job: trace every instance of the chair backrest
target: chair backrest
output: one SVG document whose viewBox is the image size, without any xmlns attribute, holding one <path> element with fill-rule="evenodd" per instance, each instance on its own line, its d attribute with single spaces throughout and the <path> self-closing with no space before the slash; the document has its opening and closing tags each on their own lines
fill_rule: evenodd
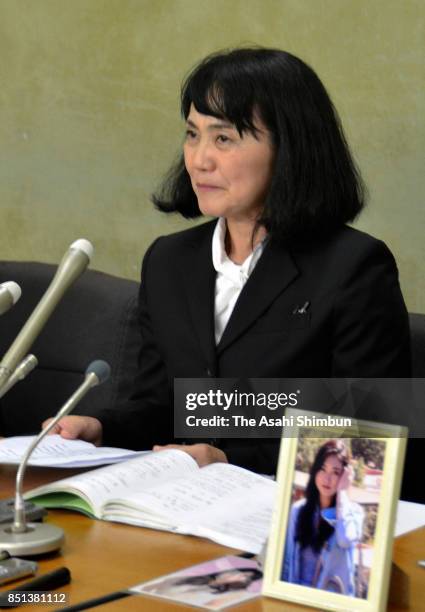
<svg viewBox="0 0 425 612">
<path fill-rule="evenodd" d="M 138 286 L 135 282 L 88 269 L 67 292 L 47 323 L 31 350 L 39 360 L 39 365 L 25 380 L 19 383 L 0 400 L 0 435 L 20 435 L 39 431 L 42 420 L 55 414 L 73 391 L 81 384 L 87 366 L 93 359 L 105 359 L 111 366 L 111 378 L 98 388 L 92 389 L 76 408 L 75 413 L 96 416 L 101 410 L 112 408 L 134 378 L 137 368 L 137 355 L 140 344 L 137 331 L 136 308 Z M 8 262 L 0 262 L 0 283 L 9 280 L 16 281 L 22 287 L 22 297 L 14 307 L 0 318 L 0 358 L 3 356 L 50 283 L 56 270 L 56 266 L 34 262 Z"/>
<path fill-rule="evenodd" d="M 425 314 L 417 314 L 409 313 L 409 320 L 411 335 L 412 363 L 412 375 L 416 378 L 425 378 Z"/>
</svg>

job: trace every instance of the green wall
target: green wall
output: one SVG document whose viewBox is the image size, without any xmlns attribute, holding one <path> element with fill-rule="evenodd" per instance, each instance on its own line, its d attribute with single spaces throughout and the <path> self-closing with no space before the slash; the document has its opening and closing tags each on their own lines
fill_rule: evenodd
<svg viewBox="0 0 425 612">
<path fill-rule="evenodd" d="M 425 215 L 422 201 L 425 179 L 423 154 L 424 132 L 424 1 L 407 0 L 0 0 L 0 179 L 1 259 L 33 259 L 57 263 L 70 242 L 79 237 L 88 237 L 97 250 L 91 267 L 137 279 L 142 255 L 154 237 L 188 226 L 189 222 L 164 216 L 153 210 L 148 197 L 179 148 L 182 130 L 178 107 L 179 83 L 186 72 L 202 56 L 220 48 L 252 43 L 281 47 L 298 55 L 312 65 L 323 80 L 339 110 L 351 145 L 369 186 L 370 204 L 357 226 L 387 241 L 398 261 L 403 289 L 410 310 L 425 312 Z"/>
</svg>

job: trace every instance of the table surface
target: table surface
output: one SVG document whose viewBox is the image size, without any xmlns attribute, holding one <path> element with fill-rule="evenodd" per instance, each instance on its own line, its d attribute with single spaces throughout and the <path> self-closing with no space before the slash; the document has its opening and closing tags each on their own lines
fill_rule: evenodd
<svg viewBox="0 0 425 612">
<path fill-rule="evenodd" d="M 62 566 L 68 567 L 72 575 L 72 582 L 59 590 L 68 594 L 68 605 L 103 595 L 214 558 L 236 552 L 201 538 L 173 534 L 136 527 L 93 520 L 75 512 L 51 510 L 47 520 L 63 528 L 66 536 L 65 544 L 60 552 L 39 557 L 39 575 Z M 424 610 L 425 586 L 425 570 L 417 566 L 417 560 L 425 557 L 425 527 L 404 535 L 395 541 L 393 559 L 400 569 L 409 576 L 410 588 L 410 611 Z M 101 606 L 105 612 L 135 610 L 158 612 L 195 608 L 158 599 L 142 596 L 127 598 Z M 235 607 L 235 611 L 253 612 L 304 611 L 313 609 L 263 597 Z M 43 468 L 29 468 L 25 480 L 26 489 L 71 475 L 73 471 Z M 0 465 L 0 497 L 5 498 L 13 495 L 16 468 Z M 32 605 L 30 610 L 53 610 L 53 606 Z M 403 609 L 390 605 L 389 610 L 395 612 Z M 20 583 L 16 581 L 7 588 L 18 588 Z M 7 590 L 5 585 L 0 590 Z"/>
</svg>

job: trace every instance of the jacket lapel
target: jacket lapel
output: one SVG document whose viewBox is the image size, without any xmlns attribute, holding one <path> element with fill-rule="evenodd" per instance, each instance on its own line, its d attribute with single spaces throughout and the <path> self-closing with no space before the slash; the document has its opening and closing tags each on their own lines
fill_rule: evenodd
<svg viewBox="0 0 425 612">
<path fill-rule="evenodd" d="M 268 307 L 272 302 L 299 274 L 298 270 L 289 252 L 283 247 L 278 244 L 270 242 L 266 245 L 264 252 L 242 290 L 217 348 L 218 354 L 225 349 L 241 335 Z"/>
<path fill-rule="evenodd" d="M 249 328 L 274 300 L 300 273 L 288 251 L 277 243 L 269 242 L 240 295 L 218 346 L 215 345 L 214 319 L 215 285 L 216 273 L 212 261 L 212 238 L 216 221 L 201 226 L 183 252 L 182 268 L 185 272 L 183 279 L 191 320 L 202 351 L 214 375 L 217 356 Z"/>
</svg>

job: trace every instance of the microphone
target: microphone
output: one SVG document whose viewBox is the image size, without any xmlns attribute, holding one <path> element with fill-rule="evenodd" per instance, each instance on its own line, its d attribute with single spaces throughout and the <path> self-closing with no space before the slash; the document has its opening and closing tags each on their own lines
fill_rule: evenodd
<svg viewBox="0 0 425 612">
<path fill-rule="evenodd" d="M 61 547 L 64 541 L 64 533 L 62 529 L 51 524 L 37 523 L 26 523 L 25 509 L 22 490 L 25 471 L 29 460 L 34 450 L 45 436 L 53 429 L 60 419 L 69 414 L 92 387 L 101 384 L 110 377 L 110 366 L 104 360 L 95 360 L 87 367 L 84 381 L 63 406 L 45 429 L 40 432 L 24 454 L 18 469 L 16 479 L 16 488 L 14 512 L 14 523 L 0 526 L 0 550 L 5 550 L 12 556 L 42 554 L 53 551 Z"/>
<path fill-rule="evenodd" d="M 0 284 L 0 316 L 6 312 L 20 299 L 21 295 L 21 288 L 16 282 L 12 281 L 8 281 Z"/>
<path fill-rule="evenodd" d="M 18 382 L 24 380 L 29 373 L 33 371 L 38 364 L 38 360 L 33 354 L 29 354 L 21 361 L 14 371 L 0 390 L 0 399 Z"/>
<path fill-rule="evenodd" d="M 13 372 L 18 364 L 27 353 L 66 291 L 71 285 L 86 269 L 93 253 L 93 247 L 90 242 L 84 239 L 80 239 L 71 244 L 60 263 L 55 275 L 49 286 L 38 304 L 24 325 L 0 363 L 0 390 Z"/>
</svg>

